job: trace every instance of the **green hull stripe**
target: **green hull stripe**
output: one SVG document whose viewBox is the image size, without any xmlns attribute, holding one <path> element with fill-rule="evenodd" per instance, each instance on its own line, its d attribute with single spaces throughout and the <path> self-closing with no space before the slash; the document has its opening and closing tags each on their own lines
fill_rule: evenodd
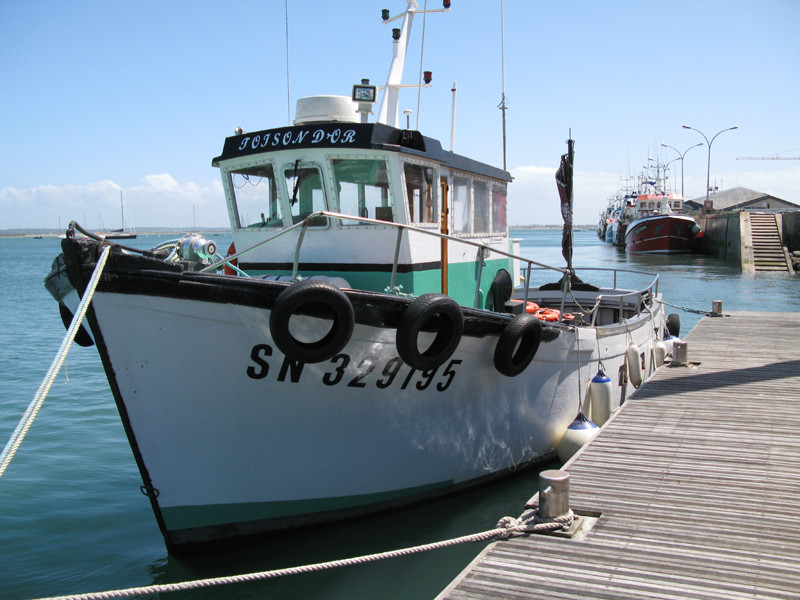
<svg viewBox="0 0 800 600">
<path fill-rule="evenodd" d="M 450 263 L 448 275 L 448 295 L 464 306 L 472 307 L 475 299 L 477 268 L 474 262 Z M 391 282 L 391 275 L 384 272 L 354 271 L 346 272 L 337 271 L 333 272 L 323 270 L 311 271 L 300 269 L 300 276 L 324 275 L 334 277 L 344 277 L 353 288 L 381 293 L 385 291 Z M 441 271 L 437 268 L 405 273 L 397 273 L 396 284 L 401 286 L 401 292 L 417 296 L 430 292 L 439 292 L 441 288 Z M 481 290 L 478 308 L 484 308 L 486 295 L 498 270 L 503 268 L 513 275 L 513 267 L 508 259 L 485 260 L 481 280 Z M 274 270 L 269 272 L 255 270 L 247 272 L 252 275 L 292 275 L 291 271 Z"/>
<path fill-rule="evenodd" d="M 288 501 L 240 503 L 192 506 L 162 507 L 161 511 L 167 530 L 173 531 L 177 530 L 242 522 L 264 520 L 343 509 L 384 502 L 404 497 L 427 492 L 453 485 L 452 480 L 437 483 L 379 493 L 350 496 Z"/>
</svg>

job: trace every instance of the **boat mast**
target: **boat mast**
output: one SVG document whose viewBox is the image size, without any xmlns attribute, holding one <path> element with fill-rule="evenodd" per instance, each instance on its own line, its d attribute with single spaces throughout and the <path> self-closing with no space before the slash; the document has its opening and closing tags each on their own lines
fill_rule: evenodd
<svg viewBox="0 0 800 600">
<path fill-rule="evenodd" d="M 403 23 L 400 28 L 394 28 L 392 33 L 393 41 L 393 58 L 388 75 L 377 121 L 384 124 L 399 127 L 398 114 L 399 89 L 402 79 L 408 39 L 416 10 L 418 6 L 416 0 L 408 0 L 408 8 L 404 15 Z M 384 19 L 385 24 L 399 17 L 399 15 L 391 19 Z"/>
<path fill-rule="evenodd" d="M 382 18 L 384 23 L 389 23 L 403 17 L 403 22 L 400 28 L 393 28 L 392 32 L 393 44 L 393 57 L 386 83 L 378 115 L 377 122 L 399 128 L 399 115 L 398 108 L 400 87 L 423 87 L 416 85 L 402 85 L 402 79 L 404 66 L 413 19 L 415 14 L 420 13 L 449 12 L 451 0 L 443 0 L 443 9 L 418 10 L 417 0 L 407 0 L 408 9 L 403 13 L 390 18 L 388 9 L 382 10 Z M 425 86 L 430 84 L 430 72 L 425 72 L 424 82 Z"/>
</svg>

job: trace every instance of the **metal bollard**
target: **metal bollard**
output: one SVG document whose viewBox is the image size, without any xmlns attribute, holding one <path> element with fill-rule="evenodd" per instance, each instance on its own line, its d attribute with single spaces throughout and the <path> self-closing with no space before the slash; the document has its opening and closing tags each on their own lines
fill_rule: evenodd
<svg viewBox="0 0 800 600">
<path fill-rule="evenodd" d="M 718 300 L 714 300 L 712 303 L 712 310 L 710 316 L 714 317 L 718 317 L 722 316 L 722 301 Z"/>
<path fill-rule="evenodd" d="M 687 342 L 674 342 L 673 347 L 673 359 L 672 366 L 684 366 L 688 364 L 688 346 Z"/>
<path fill-rule="evenodd" d="M 570 511 L 569 502 L 569 473 L 559 470 L 548 470 L 539 473 L 539 515 L 541 518 L 550 519 L 566 515 Z"/>
</svg>

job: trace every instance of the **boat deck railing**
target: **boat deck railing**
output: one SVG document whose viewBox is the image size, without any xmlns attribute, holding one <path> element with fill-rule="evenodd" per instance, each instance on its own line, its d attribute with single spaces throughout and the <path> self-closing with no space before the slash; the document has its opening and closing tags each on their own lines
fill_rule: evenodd
<svg viewBox="0 0 800 600">
<path fill-rule="evenodd" d="M 570 281 L 570 274 L 575 272 L 563 267 L 555 267 L 524 257 L 489 246 L 483 243 L 411 225 L 391 222 L 327 211 L 320 211 L 309 215 L 301 221 L 218 261 L 200 270 L 201 273 L 215 271 L 257 248 L 298 230 L 299 234 L 294 253 L 292 264 L 292 280 L 297 280 L 299 272 L 300 254 L 308 226 L 313 222 L 319 223 L 320 217 L 343 222 L 353 221 L 358 224 L 371 225 L 393 228 L 397 230 L 389 290 L 396 290 L 398 268 L 403 236 L 408 232 L 429 236 L 455 243 L 474 247 L 478 250 L 475 261 L 477 270 L 477 276 L 473 307 L 478 308 L 480 297 L 480 287 L 483 267 L 488 254 L 494 254 L 506 257 L 519 262 L 525 275 L 523 303 L 529 300 L 531 274 L 534 270 L 559 272 L 563 281 Z M 640 290 L 598 294 L 595 299 L 595 309 L 601 307 L 618 307 L 622 316 L 624 308 L 637 314 L 650 305 L 657 292 L 658 282 L 658 275 L 641 271 L 618 269 L 591 268 L 580 271 L 588 270 L 610 272 L 612 277 L 612 290 L 617 290 L 618 273 L 635 274 L 652 276 L 652 281 Z M 574 293 L 569 285 L 561 285 L 561 313 L 570 296 L 574 299 Z M 597 310 L 593 310 L 592 325 L 596 320 Z"/>
<path fill-rule="evenodd" d="M 584 314 L 591 314 L 591 325 L 595 326 L 601 309 L 610 309 L 616 311 L 620 319 L 625 315 L 632 317 L 646 310 L 650 310 L 658 292 L 659 276 L 651 272 L 628 269 L 613 269 L 598 267 L 585 267 L 580 269 L 581 273 L 592 272 L 608 274 L 610 278 L 610 287 L 600 288 L 595 292 L 589 292 L 583 291 L 580 299 L 576 298 L 572 283 L 567 289 L 552 290 L 554 297 L 560 296 L 562 314 L 567 304 L 571 299 L 571 304 L 581 309 Z M 646 286 L 638 289 L 624 290 L 618 288 L 618 282 L 620 273 L 626 276 L 638 275 L 652 279 Z M 537 269 L 526 268 L 525 302 L 528 298 L 530 271 Z M 588 308 L 581 305 L 589 299 L 594 302 L 593 306 Z"/>
</svg>

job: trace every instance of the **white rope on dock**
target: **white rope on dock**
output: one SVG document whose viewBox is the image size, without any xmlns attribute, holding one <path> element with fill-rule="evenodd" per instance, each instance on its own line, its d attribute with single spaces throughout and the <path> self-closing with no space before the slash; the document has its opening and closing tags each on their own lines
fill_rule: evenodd
<svg viewBox="0 0 800 600">
<path fill-rule="evenodd" d="M 656 300 L 656 302 L 659 302 L 664 305 L 687 312 L 707 316 L 712 316 L 710 312 L 698 309 L 671 304 L 665 301 L 661 300 Z"/>
<path fill-rule="evenodd" d="M 391 558 L 396 558 L 453 546 L 464 543 L 485 541 L 495 538 L 506 538 L 531 532 L 566 528 L 572 523 L 573 517 L 572 511 L 562 517 L 542 522 L 537 520 L 535 511 L 530 516 L 518 518 L 503 517 L 498 523 L 495 529 L 451 539 L 417 546 L 357 557 L 296 567 L 223 577 L 212 578 L 168 584 L 158 584 L 147 586 L 82 594 L 42 598 L 37 600 L 106 600 L 197 589 L 229 584 L 267 580 L 289 575 L 301 574 L 369 563 Z"/>
<path fill-rule="evenodd" d="M 22 442 L 46 397 L 64 361 L 72 343 L 83 320 L 105 266 L 110 249 L 109 245 L 102 252 L 77 311 L 73 318 L 66 335 L 56 356 L 32 401 L 13 433 L 0 456 L 0 477 L 2 477 Z"/>
</svg>

